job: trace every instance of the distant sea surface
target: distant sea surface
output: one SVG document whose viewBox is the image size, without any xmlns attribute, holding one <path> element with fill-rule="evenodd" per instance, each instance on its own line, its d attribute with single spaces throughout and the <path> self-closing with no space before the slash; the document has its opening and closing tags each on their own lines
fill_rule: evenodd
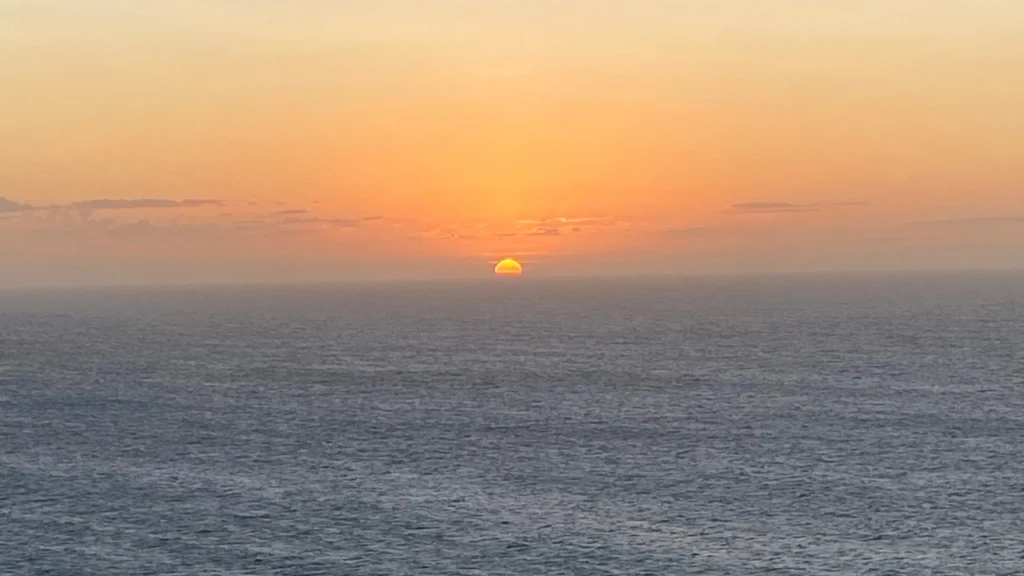
<svg viewBox="0 0 1024 576">
<path fill-rule="evenodd" d="M 537 280 L 281 287 L 202 287 L 0 292 L 0 575 L 493 575 L 1024 574 L 1024 277 L 1010 274 L 909 275 L 652 280 Z"/>
</svg>

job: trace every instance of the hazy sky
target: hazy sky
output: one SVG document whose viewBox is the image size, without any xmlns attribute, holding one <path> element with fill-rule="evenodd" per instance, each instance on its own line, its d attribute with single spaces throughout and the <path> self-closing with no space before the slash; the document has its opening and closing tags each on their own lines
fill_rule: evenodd
<svg viewBox="0 0 1024 576">
<path fill-rule="evenodd" d="M 1011 0 L 0 0 L 0 284 L 330 279 L 365 277 L 483 275 L 501 257 L 519 257 L 533 274 L 652 273 L 1024 266 L 1024 1 Z"/>
</svg>

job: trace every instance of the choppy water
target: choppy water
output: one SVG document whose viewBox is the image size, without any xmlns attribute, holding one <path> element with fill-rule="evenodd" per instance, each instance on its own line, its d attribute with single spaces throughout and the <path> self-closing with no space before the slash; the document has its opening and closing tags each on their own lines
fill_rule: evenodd
<svg viewBox="0 0 1024 576">
<path fill-rule="evenodd" d="M 520 282 L 337 287 L 128 289 L 87 292 L 0 292 L 0 575 L 287 574 L 392 575 L 811 574 L 1024 574 L 1024 278 L 1007 275 L 576 282 Z"/>
</svg>

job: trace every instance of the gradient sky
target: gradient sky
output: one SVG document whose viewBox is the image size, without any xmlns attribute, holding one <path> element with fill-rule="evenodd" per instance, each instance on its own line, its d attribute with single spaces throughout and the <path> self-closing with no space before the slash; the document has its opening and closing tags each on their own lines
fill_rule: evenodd
<svg viewBox="0 0 1024 576">
<path fill-rule="evenodd" d="M 537 275 L 1024 267 L 1024 2 L 1013 0 L 262 0 L 0 0 L 0 285 L 22 284 L 290 280 L 487 275 L 494 261 L 515 256 Z"/>
</svg>

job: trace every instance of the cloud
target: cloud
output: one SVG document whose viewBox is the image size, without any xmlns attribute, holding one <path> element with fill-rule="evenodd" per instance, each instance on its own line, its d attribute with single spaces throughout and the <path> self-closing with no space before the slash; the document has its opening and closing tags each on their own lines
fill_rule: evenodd
<svg viewBox="0 0 1024 576">
<path fill-rule="evenodd" d="M 728 230 L 719 227 L 695 226 L 693 227 L 679 228 L 664 230 L 662 233 L 666 236 L 674 238 L 699 239 L 704 238 L 725 236 L 730 235 Z"/>
<path fill-rule="evenodd" d="M 615 223 L 615 220 L 611 218 L 597 217 L 560 217 L 553 220 L 561 225 L 582 226 L 590 226 L 609 225 Z"/>
<path fill-rule="evenodd" d="M 243 229 L 251 229 L 264 227 L 268 225 L 267 221 L 260 219 L 251 219 L 249 220 L 242 220 L 234 222 L 232 225 L 234 228 Z"/>
<path fill-rule="evenodd" d="M 186 208 L 223 205 L 223 201 L 208 199 L 188 199 L 179 201 L 166 199 L 94 199 L 68 204 L 63 207 L 79 210 L 116 210 Z"/>
<path fill-rule="evenodd" d="M 111 228 L 111 232 L 117 235 L 135 235 L 144 234 L 154 229 L 148 220 L 137 220 L 139 221 L 125 223 Z"/>
<path fill-rule="evenodd" d="M 802 205 L 783 202 L 750 202 L 748 203 L 738 203 L 732 205 L 730 211 L 735 213 L 750 214 L 783 213 L 802 212 L 817 211 L 821 209 L 815 205 Z"/>
<path fill-rule="evenodd" d="M 910 223 L 910 226 L 923 227 L 957 228 L 962 229 L 983 227 L 1014 226 L 1020 225 L 1024 227 L 1024 216 L 995 216 L 960 218 L 956 218 L 941 220 L 935 220 L 919 221 Z"/>
<path fill-rule="evenodd" d="M 281 224 L 308 225 L 318 225 L 341 228 L 354 228 L 360 225 L 361 219 L 355 218 L 329 218 L 310 217 L 306 218 L 290 218 L 280 221 Z"/>
<path fill-rule="evenodd" d="M 358 228 L 362 222 L 382 220 L 382 217 L 342 218 L 328 218 L 313 216 L 301 216 L 310 212 L 304 210 L 285 210 L 270 215 L 295 215 L 291 217 L 270 220 L 258 219 L 238 220 L 231 225 L 236 228 L 249 230 L 259 228 L 290 227 L 316 227 L 339 228 Z"/>
<path fill-rule="evenodd" d="M 434 240 L 455 240 L 459 241 L 475 239 L 479 237 L 477 234 L 467 234 L 460 232 L 456 227 L 447 227 L 443 228 L 436 228 L 424 231 L 418 234 L 419 237 Z"/>
<path fill-rule="evenodd" d="M 616 220 L 604 217 L 558 217 L 554 218 L 535 220 L 520 220 L 516 223 L 521 226 L 537 226 L 549 228 L 561 228 L 567 226 L 583 227 L 584 226 L 605 226 L 615 224 Z"/>
<path fill-rule="evenodd" d="M 221 206 L 225 203 L 221 200 L 211 199 L 187 199 L 178 202 L 178 206 L 183 207 L 217 206 Z"/>
<path fill-rule="evenodd" d="M 360 219 L 342 218 L 333 218 L 331 219 L 314 219 L 322 223 L 334 227 L 353 228 L 358 227 L 360 223 Z"/>
<path fill-rule="evenodd" d="M 746 203 L 736 203 L 731 206 L 729 212 L 740 214 L 762 214 L 816 212 L 830 208 L 834 208 L 862 206 L 866 203 L 856 202 L 830 203 L 822 204 L 798 204 L 786 202 L 748 202 Z"/>
<path fill-rule="evenodd" d="M 785 236 L 787 232 L 783 230 L 774 229 L 743 227 L 732 225 L 725 225 L 721 226 L 697 226 L 664 230 L 660 233 L 667 238 L 691 240 L 705 240 L 712 239 L 731 240 L 760 239 Z"/>
<path fill-rule="evenodd" d="M 559 228 L 543 226 L 538 226 L 526 234 L 529 236 L 559 236 L 560 232 Z"/>
<path fill-rule="evenodd" d="M 17 202 L 0 197 L 0 213 L 11 213 L 28 211 L 33 208 L 27 204 Z"/>
<path fill-rule="evenodd" d="M 630 223 L 608 217 L 577 217 L 563 216 L 554 218 L 540 219 L 526 219 L 517 221 L 515 226 L 521 229 L 527 229 L 521 233 L 526 236 L 560 236 L 562 232 L 581 233 L 594 228 L 617 228 L 621 231 L 630 228 Z"/>
<path fill-rule="evenodd" d="M 384 216 L 369 216 L 361 218 L 362 221 L 379 221 L 384 220 Z"/>
</svg>

